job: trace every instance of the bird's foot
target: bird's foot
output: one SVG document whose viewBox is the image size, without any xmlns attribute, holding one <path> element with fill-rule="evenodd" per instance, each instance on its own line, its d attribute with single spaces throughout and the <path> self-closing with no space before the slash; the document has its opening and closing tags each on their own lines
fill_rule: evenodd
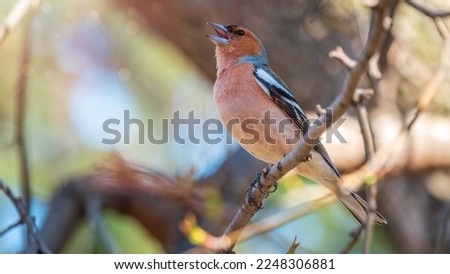
<svg viewBox="0 0 450 274">
<path fill-rule="evenodd" d="M 278 171 L 282 171 L 283 167 L 280 161 L 279 163 L 278 161 L 277 165 L 277 169 Z"/>
<path fill-rule="evenodd" d="M 257 173 L 257 175 L 262 176 L 260 175 L 264 176 L 265 179 L 267 175 L 271 166 L 269 166 L 267 167 L 262 169 L 261 173 Z"/>
<path fill-rule="evenodd" d="M 252 206 L 259 208 L 257 209 L 262 209 L 263 207 L 261 203 L 258 203 L 252 193 L 254 188 L 257 188 L 260 192 L 262 186 L 260 181 L 261 175 L 263 173 L 257 172 L 256 177 L 250 185 L 248 189 L 247 190 L 246 200 L 247 200 L 249 205 Z"/>
</svg>

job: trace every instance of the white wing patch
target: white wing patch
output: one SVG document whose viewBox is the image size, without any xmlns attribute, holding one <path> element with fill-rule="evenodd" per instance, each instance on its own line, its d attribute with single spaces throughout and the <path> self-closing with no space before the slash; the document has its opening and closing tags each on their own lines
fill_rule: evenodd
<svg viewBox="0 0 450 274">
<path fill-rule="evenodd" d="M 289 91 L 275 79 L 268 72 L 261 68 L 255 68 L 256 75 L 255 79 L 264 91 L 270 98 L 274 99 L 275 94 L 271 94 L 271 88 L 266 85 L 270 85 L 278 90 L 280 100 L 289 105 L 294 109 L 296 117 L 300 122 L 302 119 L 301 115 L 302 111 L 295 99 Z M 265 83 L 261 82 L 264 81 Z M 272 91 L 273 93 L 273 88 Z"/>
<path fill-rule="evenodd" d="M 263 80 L 279 89 L 280 89 L 288 93 L 289 93 L 289 91 L 275 79 L 267 72 L 263 69 L 259 68 L 256 69 L 256 74 Z"/>
<path fill-rule="evenodd" d="M 261 87 L 266 94 L 270 97 L 271 97 L 270 92 L 266 85 L 259 81 L 258 78 L 255 78 L 255 79 Z"/>
</svg>

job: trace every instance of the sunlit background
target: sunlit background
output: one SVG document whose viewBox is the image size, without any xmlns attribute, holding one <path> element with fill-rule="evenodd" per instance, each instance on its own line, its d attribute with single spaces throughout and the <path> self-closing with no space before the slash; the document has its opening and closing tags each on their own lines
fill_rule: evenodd
<svg viewBox="0 0 450 274">
<path fill-rule="evenodd" d="M 156 139 L 162 136 L 162 119 L 172 119 L 175 111 L 179 111 L 182 118 L 194 109 L 196 117 L 204 121 L 217 115 L 212 99 L 212 82 L 175 46 L 156 33 L 141 26 L 136 8 L 103 0 L 69 0 L 65 1 L 45 0 L 31 19 L 28 49 L 31 60 L 28 70 L 25 131 L 32 185 L 32 212 L 39 227 L 45 218 L 49 200 L 66 179 L 93 172 L 114 154 L 120 154 L 128 161 L 180 178 L 191 173 L 194 179 L 203 178 L 214 173 L 231 153 L 237 150 L 236 144 L 176 143 L 171 137 L 166 145 L 153 144 L 147 140 L 149 118 L 154 121 L 152 133 Z M 300 245 L 296 253 L 338 253 L 349 240 L 348 234 L 359 225 L 338 202 L 238 245 L 236 251 L 242 253 L 284 253 L 296 235 Z M 19 72 L 19 66 L 28 17 L 25 17 L 0 48 L 0 177 L 15 193 L 20 194 L 18 157 L 14 142 L 14 111 L 15 93 Z M 159 253 L 164 252 L 157 242 L 133 218 L 107 210 L 102 216 L 118 251 L 122 253 Z M 280 185 L 278 191 L 269 197 L 263 210 L 254 219 L 259 220 L 308 200 L 307 188 L 316 191 L 313 184 L 291 173 Z M 89 224 L 83 221 L 62 252 L 69 253 L 83 253 L 104 252 Z M 406 41 L 431 36 L 428 40 L 436 41 L 437 33 L 425 31 L 431 25 L 415 19 L 418 14 L 404 8 L 396 28 L 405 30 L 400 37 Z M 122 141 L 113 145 L 102 144 L 102 139 L 112 137 L 102 129 L 106 119 L 117 119 L 123 122 L 112 127 L 124 135 L 124 114 L 127 109 L 131 117 L 143 120 L 145 127 L 131 126 L 129 145 Z M 25 240 L 25 231 L 22 226 L 0 237 L 0 253 L 14 253 L 22 250 Z M 13 207 L 4 195 L 0 195 L 0 230 L 17 221 L 18 217 Z M 388 253 L 397 252 L 383 228 L 376 227 L 373 253 Z M 425 51 L 417 51 L 421 58 L 433 68 L 439 58 L 439 46 L 431 42 Z M 344 1 L 341 13 L 360 12 L 356 19 L 367 20 L 367 10 L 354 5 L 354 1 Z M 438 94 L 437 102 L 444 102 L 433 108 L 438 113 L 449 113 L 449 93 Z M 16 1 L 3 0 L 0 4 L 0 22 Z M 415 102 L 402 94 L 406 99 L 402 101 L 407 107 Z M 211 51 L 210 62 L 214 65 L 213 44 L 207 50 Z M 187 127 L 181 127 L 181 136 L 188 137 Z M 199 29 L 197 39 L 205 39 L 203 29 Z M 201 136 L 202 126 L 196 126 L 195 136 Z M 144 131 L 144 144 L 139 142 L 140 130 Z M 277 53 L 269 53 L 269 58 L 277 58 Z M 415 26 L 406 28 L 401 27 L 412 22 Z M 367 30 L 361 29 L 360 35 L 364 36 Z M 361 242 L 354 249 L 360 250 Z"/>
</svg>

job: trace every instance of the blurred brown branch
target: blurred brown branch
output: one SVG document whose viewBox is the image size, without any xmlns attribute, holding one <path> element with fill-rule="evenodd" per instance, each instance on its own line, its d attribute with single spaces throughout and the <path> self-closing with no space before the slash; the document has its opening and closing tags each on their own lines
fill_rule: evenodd
<svg viewBox="0 0 450 274">
<path fill-rule="evenodd" d="M 34 241 L 37 246 L 37 253 L 44 253 L 48 254 L 52 253 L 42 238 L 36 225 L 33 217 L 29 215 L 23 202 L 20 198 L 15 197 L 11 190 L 7 187 L 1 179 L 0 181 L 0 189 L 8 198 L 13 204 L 20 218 L 18 222 L 8 227 L 4 232 L 4 233 L 8 231 L 12 228 L 16 226 L 20 223 L 25 224 L 27 228 L 28 234 Z"/>
<path fill-rule="evenodd" d="M 450 16 L 450 11 L 443 10 L 436 7 L 434 7 L 426 3 L 419 2 L 414 0 L 406 0 L 405 2 L 411 6 L 425 15 L 432 18 L 445 17 Z"/>
<path fill-rule="evenodd" d="M 134 217 L 152 235 L 159 240 L 166 252 L 171 253 L 178 253 L 192 247 L 186 240 L 177 227 L 177 223 L 181 222 L 187 211 L 200 215 L 204 206 L 196 193 L 203 188 L 197 188 L 195 193 L 185 185 L 178 185 L 175 179 L 167 175 L 148 169 L 135 167 L 118 156 L 108 160 L 108 164 L 89 176 L 79 177 L 66 182 L 51 200 L 47 217 L 42 228 L 41 236 L 50 248 L 56 252 L 60 252 L 72 234 L 79 222 L 84 219 L 88 220 L 96 232 L 96 235 L 109 251 L 116 251 L 115 247 L 104 226 L 100 219 L 100 209 L 111 209 Z M 31 243 L 25 248 L 24 253 L 36 253 L 36 246 Z"/>
<path fill-rule="evenodd" d="M 446 25 L 439 19 L 436 19 L 438 29 L 445 39 L 444 43 L 444 47 L 441 54 L 441 62 L 438 69 L 429 83 L 425 88 L 418 102 L 412 117 L 406 122 L 406 126 L 403 130 L 399 131 L 396 137 L 392 141 L 392 142 L 383 147 L 380 151 L 373 156 L 366 167 L 370 166 L 372 167 L 377 166 L 373 170 L 377 176 L 383 177 L 385 173 L 389 173 L 394 164 L 393 165 L 392 160 L 399 151 L 391 148 L 400 148 L 404 146 L 404 143 L 412 127 L 421 113 L 427 108 L 431 101 L 437 93 L 447 77 L 450 67 L 450 31 Z M 434 154 L 435 157 L 438 154 Z M 380 170 L 383 174 L 380 174 Z M 366 173 L 370 175 L 370 172 Z"/>
<path fill-rule="evenodd" d="M 101 201 L 99 197 L 95 195 L 92 195 L 87 197 L 85 201 L 85 205 L 86 217 L 95 235 L 99 238 L 105 249 L 109 254 L 114 254 L 118 253 L 116 245 L 113 241 L 111 236 L 102 220 L 101 212 L 102 208 Z"/>
<path fill-rule="evenodd" d="M 359 238 L 363 231 L 364 227 L 363 225 L 360 225 L 357 229 L 350 232 L 350 239 L 346 246 L 344 248 L 340 253 L 343 254 L 347 254 L 352 250 L 354 246 L 357 242 Z"/>
<path fill-rule="evenodd" d="M 329 193 L 325 192 L 320 194 L 318 198 L 307 202 L 302 203 L 280 212 L 274 215 L 248 225 L 242 228 L 238 231 L 234 231 L 226 237 L 216 237 L 209 235 L 208 240 L 192 249 L 187 251 L 186 253 L 190 253 L 209 252 L 215 250 L 222 250 L 227 249 L 232 245 L 246 241 L 258 235 L 264 234 L 273 230 L 298 218 L 303 217 L 312 213 L 324 206 L 336 200 L 334 196 Z"/>
<path fill-rule="evenodd" d="M 0 237 L 1 237 L 7 233 L 11 230 L 18 226 L 22 224 L 22 220 L 20 218 L 18 221 L 10 225 L 1 231 L 0 232 Z"/>
<path fill-rule="evenodd" d="M 353 104 L 356 109 L 356 112 L 364 145 L 365 158 L 365 162 L 369 161 L 374 157 L 375 151 L 375 143 L 372 129 L 369 118 L 367 107 L 367 102 L 372 96 L 376 87 L 375 81 L 380 79 L 382 75 L 379 69 L 379 53 L 380 49 L 370 57 L 366 74 L 369 79 L 373 89 L 356 89 L 353 95 Z M 363 229 L 365 230 L 364 244 L 363 249 L 364 253 L 370 253 L 371 244 L 373 236 L 373 229 L 375 216 L 377 208 L 377 187 L 376 182 L 367 185 L 368 207 L 367 219 L 364 224 L 360 227 L 358 231 L 351 234 L 351 239 L 342 252 L 347 253 L 351 250 L 361 234 Z M 399 1 L 395 1 L 387 10 L 389 10 L 390 17 L 383 17 L 383 30 L 380 35 L 384 46 L 392 25 L 391 21 Z M 337 59 L 345 66 L 349 69 L 355 67 L 355 61 L 348 57 L 348 56 L 341 47 L 339 47 L 330 53 L 330 57 Z M 372 4 L 376 4 L 375 0 Z"/>
<path fill-rule="evenodd" d="M 36 10 L 39 6 L 41 0 L 19 0 L 10 11 L 6 17 L 4 21 L 0 26 L 0 45 L 3 43 L 11 31 L 17 27 L 22 19 L 27 13 L 27 12 Z"/>
<path fill-rule="evenodd" d="M 357 111 L 357 115 L 364 143 L 366 159 L 366 162 L 372 160 L 375 154 L 375 145 L 372 128 L 370 122 L 367 108 L 366 103 L 368 96 L 362 92 L 358 92 L 359 96 L 355 99 L 355 107 Z M 368 207 L 367 218 L 364 225 L 365 231 L 365 236 L 364 241 L 363 252 L 367 254 L 370 253 L 371 246 L 371 242 L 373 237 L 373 232 L 375 221 L 375 216 L 377 208 L 377 204 L 376 200 L 377 196 L 377 186 L 376 181 L 367 185 L 368 201 Z"/>
<path fill-rule="evenodd" d="M 393 18 L 397 7 L 400 1 L 389 1 L 386 5 L 386 13 L 383 18 L 383 29 L 380 34 L 382 43 L 374 54 L 370 58 L 366 74 L 372 89 L 357 89 L 353 98 L 362 137 L 364 144 L 365 160 L 366 164 L 374 158 L 376 151 L 374 136 L 369 116 L 367 104 L 369 100 L 378 88 L 377 81 L 381 79 L 382 73 L 380 70 L 380 56 L 385 46 L 390 44 L 390 34 Z M 375 216 L 377 209 L 377 181 L 366 182 L 366 193 L 368 206 L 367 211 L 367 218 L 363 226 L 365 231 L 365 235 L 363 245 L 363 252 L 367 254 L 371 252 L 371 247 L 375 222 Z M 353 239 L 348 245 L 346 249 L 350 250 L 357 240 L 361 233 L 361 229 L 352 235 Z"/>
<path fill-rule="evenodd" d="M 18 74 L 18 78 L 16 88 L 15 124 L 15 143 L 17 146 L 18 151 L 19 169 L 20 179 L 22 187 L 22 191 L 27 212 L 30 212 L 31 194 L 30 177 L 29 170 L 29 166 L 25 136 L 26 95 L 27 84 L 30 59 L 29 45 L 30 41 L 31 21 L 32 19 L 30 15 L 27 21 L 25 35 L 23 41 Z M 27 2 L 25 1 L 21 1 L 18 3 Z"/>
<path fill-rule="evenodd" d="M 335 50 L 329 52 L 329 57 L 336 59 L 342 63 L 346 68 L 350 70 L 356 66 L 356 61 L 349 57 L 345 52 L 341 46 L 337 46 Z"/>
<path fill-rule="evenodd" d="M 439 18 L 435 19 L 436 26 L 439 32 L 442 36 L 444 40 L 444 46 L 441 53 L 440 63 L 439 67 L 429 82 L 425 87 L 420 98 L 417 103 L 417 106 L 411 118 L 407 123 L 406 129 L 409 131 L 418 117 L 428 106 L 437 93 L 441 88 L 449 73 L 450 67 L 450 27 L 446 25 L 444 21 Z"/>
</svg>

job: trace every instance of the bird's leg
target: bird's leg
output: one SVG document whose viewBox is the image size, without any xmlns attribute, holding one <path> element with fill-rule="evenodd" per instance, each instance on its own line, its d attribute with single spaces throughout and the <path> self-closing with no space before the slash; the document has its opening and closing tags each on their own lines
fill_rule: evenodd
<svg viewBox="0 0 450 274">
<path fill-rule="evenodd" d="M 262 175 L 265 179 L 269 171 L 270 166 L 265 168 L 260 172 L 257 172 L 256 177 L 257 175 L 257 181 L 255 185 L 255 187 L 259 189 L 260 192 L 262 192 L 262 186 L 260 180 L 260 179 Z"/>
<path fill-rule="evenodd" d="M 253 188 L 256 188 L 261 191 L 261 184 L 260 179 L 263 172 L 257 172 L 256 174 L 256 178 L 254 179 L 250 185 L 247 190 L 246 200 L 247 200 L 250 206 L 254 206 L 258 208 L 258 209 L 262 209 L 263 208 L 262 205 L 256 202 L 255 199 L 252 194 L 253 190 Z"/>
<path fill-rule="evenodd" d="M 252 194 L 253 188 L 255 188 L 262 192 L 262 188 L 261 179 L 262 175 L 265 178 L 267 176 L 270 167 L 266 167 L 260 172 L 256 172 L 256 177 L 252 182 L 247 190 L 247 199 L 248 203 L 252 206 L 258 207 L 258 209 L 263 209 L 262 205 L 257 203 L 254 198 Z M 274 189 L 265 193 L 264 199 L 265 198 L 267 198 L 269 194 L 275 192 L 277 189 L 278 185 L 276 182 L 274 185 Z"/>
<path fill-rule="evenodd" d="M 265 195 L 264 198 L 267 198 L 270 193 L 274 193 L 277 190 L 278 186 L 278 182 L 275 182 L 273 186 L 274 187 L 273 189 L 268 191 Z M 272 165 L 263 169 L 260 175 L 266 177 L 268 173 L 270 168 Z M 281 171 L 282 167 L 279 162 L 277 165 L 277 169 Z M 262 186 L 260 183 L 259 186 L 258 186 L 261 192 L 261 188 Z"/>
</svg>

